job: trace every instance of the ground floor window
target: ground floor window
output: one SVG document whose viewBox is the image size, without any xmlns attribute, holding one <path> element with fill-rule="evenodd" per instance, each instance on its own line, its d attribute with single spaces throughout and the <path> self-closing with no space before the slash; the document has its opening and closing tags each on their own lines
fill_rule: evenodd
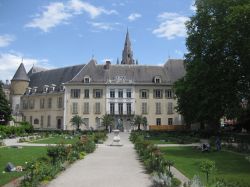
<svg viewBox="0 0 250 187">
<path fill-rule="evenodd" d="M 161 125 L 161 118 L 156 118 L 156 125 Z"/>
<path fill-rule="evenodd" d="M 173 118 L 168 118 L 168 125 L 173 125 Z"/>
</svg>

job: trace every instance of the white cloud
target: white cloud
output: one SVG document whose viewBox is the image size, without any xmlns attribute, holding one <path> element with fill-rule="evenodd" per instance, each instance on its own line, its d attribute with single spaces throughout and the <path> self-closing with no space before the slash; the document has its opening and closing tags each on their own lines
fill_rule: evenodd
<svg viewBox="0 0 250 187">
<path fill-rule="evenodd" d="M 78 0 L 70 0 L 65 3 L 59 2 L 54 2 L 45 7 L 45 10 L 40 14 L 36 15 L 34 19 L 30 22 L 25 25 L 25 27 L 38 28 L 45 32 L 48 32 L 51 28 L 56 26 L 60 24 L 66 23 L 74 16 L 82 14 L 84 12 L 88 13 L 91 19 L 93 19 L 103 14 L 109 15 L 113 14 L 117 14 L 119 13 L 115 10 L 108 10 L 102 7 L 97 7 L 89 3 Z"/>
<path fill-rule="evenodd" d="M 119 23 L 112 23 L 98 22 L 87 22 L 95 28 L 99 30 L 103 30 L 108 31 L 115 30 L 115 26 L 121 24 Z"/>
<path fill-rule="evenodd" d="M 134 21 L 141 17 L 141 14 L 137 13 L 133 13 L 129 15 L 128 18 L 129 21 Z"/>
<path fill-rule="evenodd" d="M 196 12 L 197 8 L 195 5 L 195 0 L 193 0 L 190 6 L 190 10 L 193 10 L 191 11 Z"/>
<path fill-rule="evenodd" d="M 47 7 L 45 7 L 46 10 L 41 14 L 40 14 L 29 23 L 25 25 L 27 27 L 38 28 L 45 32 L 48 32 L 50 28 L 54 27 L 62 23 L 65 23 L 72 15 L 68 13 L 64 4 L 63 3 L 55 2 L 54 3 L 50 3 Z"/>
<path fill-rule="evenodd" d="M 0 76 L 0 80 L 2 80 L 5 82 L 6 79 L 11 80 L 13 77 L 17 69 L 22 61 L 22 56 L 24 56 L 20 53 L 14 52 L 16 53 L 10 52 L 6 53 L 1 53 L 0 56 L 0 72 L 1 72 Z M 54 67 L 49 64 L 47 59 L 42 59 L 28 58 L 24 57 L 23 60 L 23 62 L 27 72 L 28 72 L 33 65 L 35 65 L 46 68 L 47 69 L 53 68 Z"/>
<path fill-rule="evenodd" d="M 158 16 L 158 20 L 159 19 L 161 23 L 160 24 L 157 28 L 153 30 L 153 34 L 154 34 L 158 37 L 163 37 L 168 39 L 169 40 L 173 39 L 177 37 L 185 37 L 186 35 L 186 31 L 185 22 L 189 20 L 189 18 L 184 16 L 178 15 L 180 14 L 174 13 L 164 12 Z"/>
<path fill-rule="evenodd" d="M 9 45 L 10 45 L 11 42 L 15 40 L 15 37 L 11 35 L 6 34 L 4 35 L 0 35 L 0 47 L 5 47 Z"/>
<path fill-rule="evenodd" d="M 108 14 L 106 15 L 114 14 L 118 14 L 117 11 L 113 10 L 108 10 L 102 7 L 97 7 L 86 2 L 83 2 L 79 0 L 70 0 L 69 3 L 68 8 L 72 10 L 74 14 L 82 14 L 83 12 L 87 12 L 90 16 L 93 19 L 102 14 Z"/>
</svg>

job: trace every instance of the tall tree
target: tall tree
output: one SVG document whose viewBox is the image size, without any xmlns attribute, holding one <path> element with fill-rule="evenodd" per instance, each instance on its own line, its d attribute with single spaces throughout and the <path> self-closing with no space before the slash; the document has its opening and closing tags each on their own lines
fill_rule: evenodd
<svg viewBox="0 0 250 187">
<path fill-rule="evenodd" d="M 227 0 L 196 0 L 196 4 L 197 10 L 195 15 L 187 23 L 187 32 L 188 36 L 186 42 L 188 52 L 185 57 L 185 63 L 187 72 L 185 77 L 175 84 L 176 93 L 178 100 L 178 110 L 184 117 L 187 123 L 198 122 L 208 124 L 211 128 L 218 127 L 219 119 L 223 116 L 231 118 L 237 117 L 240 111 L 241 106 L 242 94 L 250 91 L 244 91 L 242 84 L 244 75 L 243 73 L 243 64 L 246 55 L 241 53 L 241 49 L 249 55 L 249 47 L 250 43 L 249 38 L 249 0 L 237 0 L 233 1 Z M 245 10 L 240 17 L 247 17 L 243 19 L 233 15 L 239 15 L 235 12 L 241 8 Z M 239 18 L 242 24 L 248 26 L 243 26 L 242 30 L 235 26 Z M 248 42 L 242 42 L 240 46 L 238 41 L 242 34 Z M 246 60 L 245 64 L 249 65 Z"/>
<path fill-rule="evenodd" d="M 12 118 L 11 113 L 11 109 L 9 103 L 6 98 L 5 94 L 3 90 L 3 84 L 1 80 L 0 82 L 0 124 L 6 125 Z"/>
<path fill-rule="evenodd" d="M 140 115 L 136 115 L 134 118 L 134 125 L 137 125 L 139 131 L 140 129 L 141 131 L 140 127 L 142 123 L 143 125 L 143 117 Z"/>
<path fill-rule="evenodd" d="M 82 124 L 86 125 L 85 121 L 78 115 L 74 115 L 71 119 L 70 122 L 71 122 L 73 126 L 75 126 L 77 131 L 81 130 L 80 129 L 80 127 Z"/>
<path fill-rule="evenodd" d="M 108 128 L 113 126 L 114 120 L 114 118 L 110 115 L 106 114 L 102 116 L 102 125 L 105 126 L 105 129 L 108 130 Z"/>
</svg>

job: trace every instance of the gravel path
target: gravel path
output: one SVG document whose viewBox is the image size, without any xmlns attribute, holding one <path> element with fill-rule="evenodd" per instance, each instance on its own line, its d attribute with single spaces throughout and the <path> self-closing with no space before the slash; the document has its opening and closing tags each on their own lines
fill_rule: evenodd
<svg viewBox="0 0 250 187">
<path fill-rule="evenodd" d="M 136 153 L 131 142 L 128 139 L 130 133 L 120 133 L 121 141 L 122 146 L 109 146 L 112 142 L 113 135 L 110 134 L 108 140 L 102 145 L 98 145 L 97 150 L 93 153 L 86 156 L 85 159 L 78 161 L 72 165 L 64 172 L 57 177 L 57 178 L 50 182 L 49 187 L 70 187 L 68 186 L 77 187 L 149 187 L 151 184 L 148 173 L 147 175 L 143 167 L 139 161 Z"/>
</svg>

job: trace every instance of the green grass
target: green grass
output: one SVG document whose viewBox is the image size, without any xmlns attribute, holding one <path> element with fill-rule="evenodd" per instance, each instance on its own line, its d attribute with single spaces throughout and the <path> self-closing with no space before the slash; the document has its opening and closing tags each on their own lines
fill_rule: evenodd
<svg viewBox="0 0 250 187">
<path fill-rule="evenodd" d="M 178 143 L 171 141 L 173 142 L 168 142 L 160 140 L 147 140 L 150 142 L 154 144 L 176 144 Z"/>
<path fill-rule="evenodd" d="M 175 162 L 174 166 L 178 169 L 185 175 L 189 178 L 191 178 L 195 175 L 199 175 L 204 183 L 205 181 L 205 173 L 200 172 L 199 165 L 203 159 L 207 159 L 215 161 L 217 171 L 210 177 L 222 178 L 229 181 L 239 182 L 246 186 L 250 186 L 250 162 L 245 159 L 245 155 L 243 155 L 227 151 L 215 152 L 212 151 L 208 153 L 204 153 L 194 148 L 190 147 L 166 147 L 164 148 L 160 148 L 165 155 L 166 158 Z"/>
<path fill-rule="evenodd" d="M 30 143 L 43 144 L 58 144 L 62 143 L 67 144 L 72 144 L 78 141 L 79 139 L 78 135 L 77 137 L 73 137 L 73 139 L 65 139 L 64 136 L 55 136 L 47 138 L 39 140 L 37 140 Z"/>
<path fill-rule="evenodd" d="M 12 162 L 15 166 L 19 165 L 24 166 L 25 164 L 25 162 L 29 162 L 38 158 L 46 155 L 47 148 L 45 147 L 24 147 L 21 149 L 4 147 L 2 148 L 0 148 L 0 186 L 9 182 L 12 180 L 21 176 L 24 175 L 24 172 L 10 172 L 3 173 L 3 172 L 5 169 L 5 167 L 8 162 Z"/>
</svg>

